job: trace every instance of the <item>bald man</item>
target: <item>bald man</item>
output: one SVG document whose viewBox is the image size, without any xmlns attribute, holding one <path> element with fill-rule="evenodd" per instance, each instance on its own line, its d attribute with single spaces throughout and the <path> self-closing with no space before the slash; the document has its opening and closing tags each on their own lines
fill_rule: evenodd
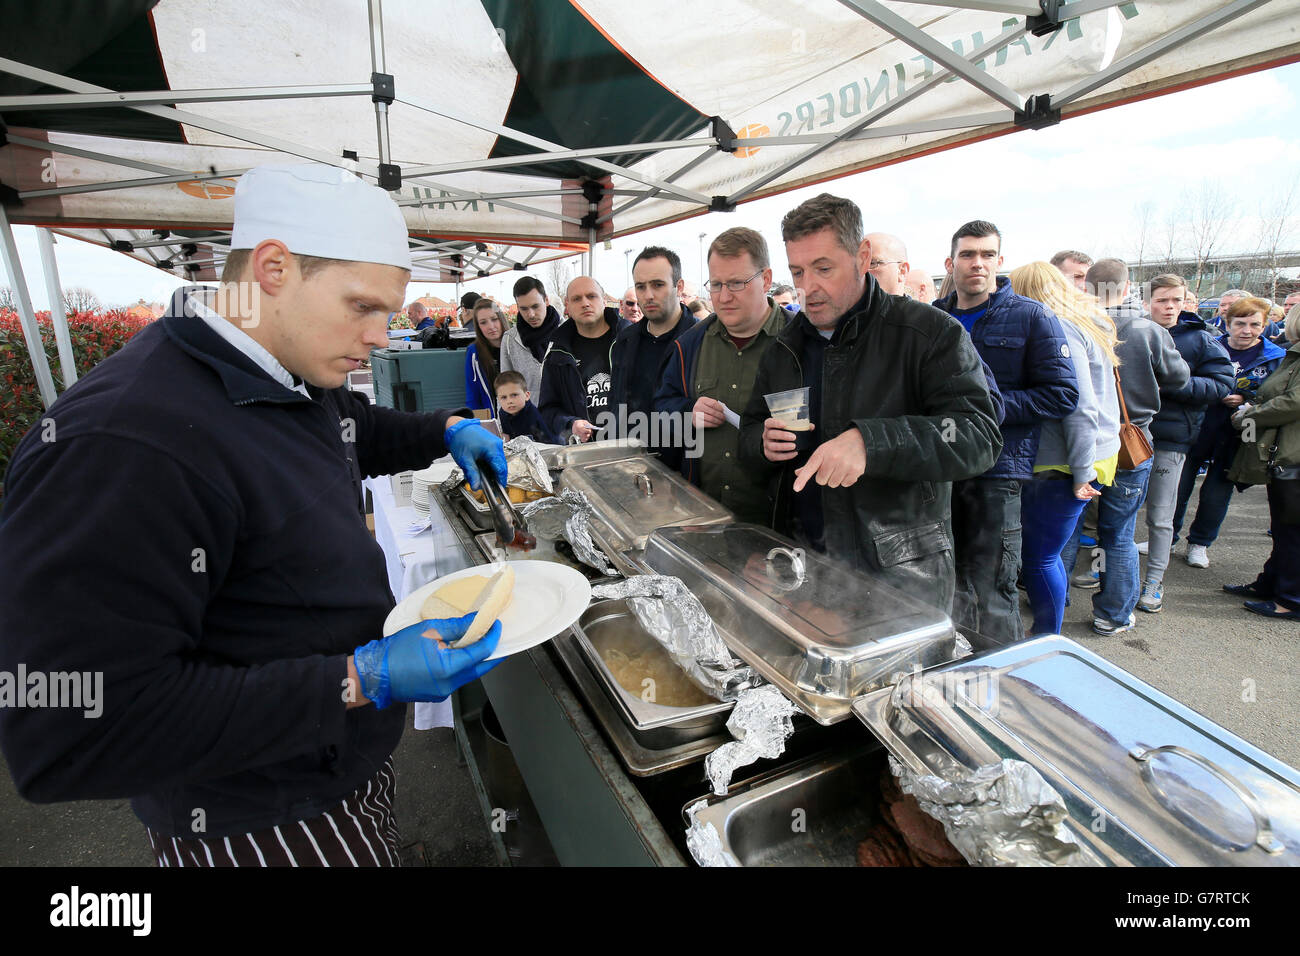
<svg viewBox="0 0 1300 956">
<path fill-rule="evenodd" d="M 547 428 L 566 440 L 572 435 L 585 442 L 596 437 L 597 429 L 594 423 L 608 408 L 611 384 L 610 352 L 618 332 L 632 324 L 620 317 L 619 309 L 606 307 L 604 290 L 594 278 L 581 276 L 570 281 L 565 294 L 565 307 L 571 321 L 561 324 L 554 334 L 542 365 L 542 384 L 538 407 Z"/>
<path fill-rule="evenodd" d="M 877 232 L 869 234 L 864 241 L 864 245 L 869 244 L 870 254 L 868 271 L 887 294 L 899 295 L 904 293 L 904 284 L 910 268 L 905 247 L 901 239 L 890 234 Z"/>
<path fill-rule="evenodd" d="M 926 271 L 918 269 L 913 271 L 909 268 L 904 285 L 904 293 L 921 302 L 928 304 L 932 304 L 936 296 L 935 287 L 932 279 Z"/>
</svg>

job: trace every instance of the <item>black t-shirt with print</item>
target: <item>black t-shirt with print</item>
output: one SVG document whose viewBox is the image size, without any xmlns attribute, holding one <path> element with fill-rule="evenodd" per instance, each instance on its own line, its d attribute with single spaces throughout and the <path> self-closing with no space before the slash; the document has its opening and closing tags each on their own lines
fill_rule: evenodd
<svg viewBox="0 0 1300 956">
<path fill-rule="evenodd" d="M 598 417 L 608 408 L 611 381 L 609 355 L 616 333 L 615 329 L 611 328 L 599 338 L 588 338 L 575 334 L 572 344 L 572 351 L 578 362 L 579 373 L 583 381 L 586 392 L 587 409 L 586 420 L 596 425 Z"/>
</svg>

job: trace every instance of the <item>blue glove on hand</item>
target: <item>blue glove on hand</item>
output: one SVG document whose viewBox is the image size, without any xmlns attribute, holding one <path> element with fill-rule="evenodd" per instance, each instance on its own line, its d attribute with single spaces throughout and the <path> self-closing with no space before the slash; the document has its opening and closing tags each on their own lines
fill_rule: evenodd
<svg viewBox="0 0 1300 956">
<path fill-rule="evenodd" d="M 360 680 L 362 694 L 383 710 L 391 701 L 408 702 L 413 701 L 436 702 L 444 700 L 458 687 L 482 676 L 503 660 L 487 661 L 499 642 L 502 628 L 498 620 L 482 639 L 466 648 L 442 647 L 434 637 L 448 644 L 462 638 L 476 615 L 470 614 L 459 618 L 421 621 L 389 636 L 357 648 L 354 652 L 354 664 Z"/>
<path fill-rule="evenodd" d="M 486 462 L 496 476 L 500 485 L 505 486 L 508 478 L 507 467 L 502 440 L 482 427 L 476 419 L 465 419 L 449 427 L 445 433 L 446 443 L 455 461 L 464 473 L 473 490 L 480 490 L 480 477 L 479 462 Z"/>
</svg>

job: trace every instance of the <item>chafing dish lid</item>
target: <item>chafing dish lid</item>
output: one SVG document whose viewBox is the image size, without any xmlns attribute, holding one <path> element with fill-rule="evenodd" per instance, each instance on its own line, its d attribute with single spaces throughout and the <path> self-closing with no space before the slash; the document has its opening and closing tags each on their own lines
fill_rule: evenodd
<svg viewBox="0 0 1300 956">
<path fill-rule="evenodd" d="M 1009 758 L 1029 762 L 1064 797 L 1075 836 L 1112 864 L 1157 865 L 1300 865 L 1300 773 L 1066 637 L 1045 637 L 903 677 L 896 687 L 873 693 L 853 703 L 854 712 L 912 771 L 950 778 L 955 768 L 971 769 Z"/>
<path fill-rule="evenodd" d="M 571 461 L 562 474 L 561 484 L 585 491 L 597 515 L 613 532 L 612 539 L 606 542 L 617 550 L 642 549 L 650 532 L 663 527 L 685 524 L 708 524 L 734 521 L 733 514 L 676 473 L 666 468 L 657 459 L 636 454 L 613 460 Z"/>
<path fill-rule="evenodd" d="M 953 628 L 947 615 L 824 555 L 797 549 L 793 542 L 766 528 L 746 523 L 718 526 L 669 528 L 653 532 L 647 541 L 644 563 L 657 572 L 678 576 L 700 598 L 736 653 L 762 672 L 809 715 L 826 724 L 847 716 L 852 698 L 894 682 L 901 673 L 952 658 Z"/>
</svg>

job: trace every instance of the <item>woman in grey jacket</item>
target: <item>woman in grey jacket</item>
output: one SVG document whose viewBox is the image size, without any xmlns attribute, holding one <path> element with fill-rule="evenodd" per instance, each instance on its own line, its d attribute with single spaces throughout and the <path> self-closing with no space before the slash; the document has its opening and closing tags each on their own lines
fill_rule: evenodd
<svg viewBox="0 0 1300 956">
<path fill-rule="evenodd" d="M 1099 486 L 1113 481 L 1119 447 L 1119 409 L 1114 372 L 1119 360 L 1115 352 L 1117 338 L 1114 324 L 1094 297 L 1078 291 L 1057 269 L 1046 262 L 1033 262 L 1010 272 L 1014 292 L 1043 303 L 1060 319 L 1079 384 L 1079 406 L 1062 420 L 1043 421 L 1033 478 L 1021 492 L 1023 576 L 1033 616 L 1032 635 L 1060 633 L 1069 581 L 1061 555 L 1087 502 L 1100 494 Z"/>
</svg>

